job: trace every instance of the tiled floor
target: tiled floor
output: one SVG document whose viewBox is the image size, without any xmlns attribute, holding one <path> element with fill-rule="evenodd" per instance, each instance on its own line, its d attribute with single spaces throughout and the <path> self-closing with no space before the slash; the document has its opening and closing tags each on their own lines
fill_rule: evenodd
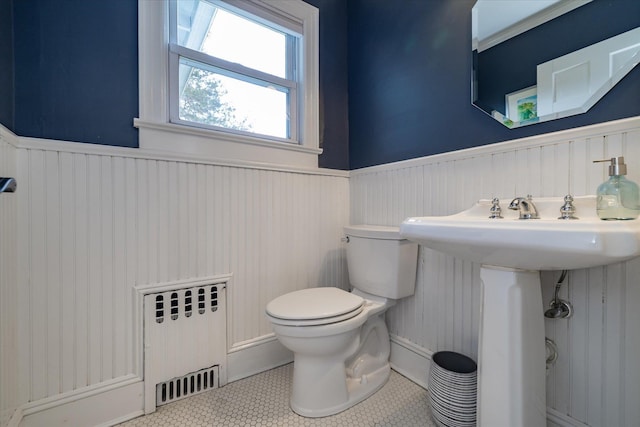
<svg viewBox="0 0 640 427">
<path fill-rule="evenodd" d="M 429 414 L 427 391 L 394 371 L 386 385 L 379 391 L 368 399 L 345 411 L 330 417 L 312 419 L 301 417 L 290 410 L 288 402 L 293 364 L 289 364 L 227 385 L 220 388 L 159 407 L 155 413 L 120 424 L 123 427 L 154 427 L 249 426 L 267 427 L 272 426 L 296 427 L 301 426 L 369 427 L 374 426 L 399 426 L 404 427 L 419 426 L 436 427 Z"/>
</svg>

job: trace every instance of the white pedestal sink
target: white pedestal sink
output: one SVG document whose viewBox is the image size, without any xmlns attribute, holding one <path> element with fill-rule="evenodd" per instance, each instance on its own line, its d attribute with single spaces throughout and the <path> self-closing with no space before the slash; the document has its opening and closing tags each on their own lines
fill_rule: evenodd
<svg viewBox="0 0 640 427">
<path fill-rule="evenodd" d="M 424 246 L 481 264 L 482 299 L 478 365 L 478 427 L 546 427 L 545 352 L 545 336 L 539 270 L 573 269 L 593 267 L 623 261 L 640 255 L 640 219 L 628 221 L 602 221 L 596 216 L 595 195 L 574 198 L 577 220 L 558 220 L 559 210 L 565 201 L 561 197 L 533 199 L 541 219 L 519 220 L 518 212 L 506 210 L 509 200 L 502 200 L 504 219 L 488 219 L 491 201 L 481 200 L 468 210 L 450 216 L 409 218 L 402 223 L 400 229 L 401 235 Z"/>
</svg>

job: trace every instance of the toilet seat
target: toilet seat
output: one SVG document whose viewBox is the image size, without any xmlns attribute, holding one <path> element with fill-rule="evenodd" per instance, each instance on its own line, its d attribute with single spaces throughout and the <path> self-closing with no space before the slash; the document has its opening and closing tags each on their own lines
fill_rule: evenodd
<svg viewBox="0 0 640 427">
<path fill-rule="evenodd" d="M 347 320 L 361 313 L 365 304 L 365 300 L 359 296 L 334 287 L 322 287 L 299 290 L 289 293 L 276 298 L 267 305 L 266 312 L 273 323 L 288 326 L 317 326 Z"/>
</svg>

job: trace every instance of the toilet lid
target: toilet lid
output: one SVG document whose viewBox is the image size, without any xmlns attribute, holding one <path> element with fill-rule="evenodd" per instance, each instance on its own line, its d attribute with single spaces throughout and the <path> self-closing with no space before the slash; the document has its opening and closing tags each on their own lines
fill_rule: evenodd
<svg viewBox="0 0 640 427">
<path fill-rule="evenodd" d="M 281 319 L 285 321 L 293 321 L 298 324 L 304 323 L 323 324 L 348 319 L 360 313 L 364 305 L 364 298 L 334 287 L 321 287 L 300 290 L 289 293 L 276 298 L 267 305 L 266 311 L 271 317 Z"/>
</svg>

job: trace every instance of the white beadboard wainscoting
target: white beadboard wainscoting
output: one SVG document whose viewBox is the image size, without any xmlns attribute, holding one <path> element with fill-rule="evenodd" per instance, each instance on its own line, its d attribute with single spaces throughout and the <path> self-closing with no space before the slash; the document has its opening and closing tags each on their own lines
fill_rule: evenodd
<svg viewBox="0 0 640 427">
<path fill-rule="evenodd" d="M 0 174 L 18 178 L 18 192 L 0 196 L 0 426 L 109 425 L 143 412 L 142 327 L 137 290 L 229 276 L 226 292 L 227 346 L 227 373 L 229 382 L 291 360 L 291 354 L 276 341 L 263 314 L 266 303 L 279 294 L 319 284 L 349 288 L 341 229 L 347 222 L 396 225 L 409 216 L 450 214 L 470 206 L 476 199 L 500 196 L 505 204 L 512 196 L 530 193 L 535 197 L 591 194 L 606 177 L 606 166 L 590 161 L 623 154 L 629 166 L 629 178 L 640 182 L 640 117 L 385 165 L 350 172 L 295 169 L 259 164 L 218 162 L 150 151 L 17 137 L 0 126 Z M 560 357 L 548 376 L 549 425 L 606 427 L 635 426 L 640 418 L 640 259 L 620 264 L 570 272 L 562 294 L 572 302 L 576 313 L 570 320 L 546 321 L 547 335 L 557 343 Z M 393 368 L 425 386 L 431 355 L 436 350 L 455 350 L 476 358 L 480 295 L 479 266 L 422 248 L 415 296 L 400 301 L 389 313 Z M 542 272 L 543 297 L 547 305 L 560 272 Z"/>
<path fill-rule="evenodd" d="M 15 391 L 19 383 L 17 368 L 20 355 L 17 350 L 17 326 L 18 304 L 16 277 L 16 248 L 17 240 L 16 230 L 17 218 L 16 201 L 17 193 L 1 193 L 0 198 L 0 426 L 5 426 L 19 404 Z M 16 161 L 15 136 L 0 124 L 0 177 L 16 177 Z"/>
<path fill-rule="evenodd" d="M 14 414 L 8 425 L 32 426 L 81 425 L 107 425 L 143 412 L 141 312 L 136 306 L 136 287 L 144 287 L 225 275 L 231 276 L 226 291 L 228 376 L 231 381 L 292 360 L 291 352 L 283 351 L 263 313 L 267 302 L 280 294 L 320 284 L 348 288 L 342 229 L 349 219 L 349 195 L 348 172 L 317 169 L 291 169 L 263 164 L 217 162 L 143 150 L 16 137 L 7 131 L 3 132 L 17 142 L 9 144 L 5 135 L 0 142 L 0 173 L 15 173 L 19 187 L 11 203 L 6 195 L 0 196 L 0 290 L 2 294 L 2 401 L 3 419 Z"/>
<path fill-rule="evenodd" d="M 409 216 L 446 215 L 468 208 L 478 199 L 501 196 L 503 207 L 514 197 L 531 194 L 535 197 L 594 194 L 598 185 L 608 178 L 607 167 L 591 161 L 624 155 L 628 166 L 628 179 L 640 182 L 640 117 L 613 122 L 352 171 L 350 181 L 351 223 L 397 225 Z M 567 320 L 546 320 L 546 333 L 558 346 L 559 358 L 547 377 L 547 402 L 549 423 L 568 426 L 629 427 L 640 426 L 640 266 L 640 258 L 604 267 L 571 271 L 561 294 L 573 304 L 574 316 Z M 400 302 L 387 313 L 393 345 L 392 360 L 394 368 L 425 385 L 431 353 L 448 349 L 466 354 L 477 360 L 480 294 L 479 265 L 457 259 L 422 247 L 419 257 L 419 271 L 415 295 Z M 544 304 L 549 304 L 559 272 L 541 272 Z"/>
</svg>

